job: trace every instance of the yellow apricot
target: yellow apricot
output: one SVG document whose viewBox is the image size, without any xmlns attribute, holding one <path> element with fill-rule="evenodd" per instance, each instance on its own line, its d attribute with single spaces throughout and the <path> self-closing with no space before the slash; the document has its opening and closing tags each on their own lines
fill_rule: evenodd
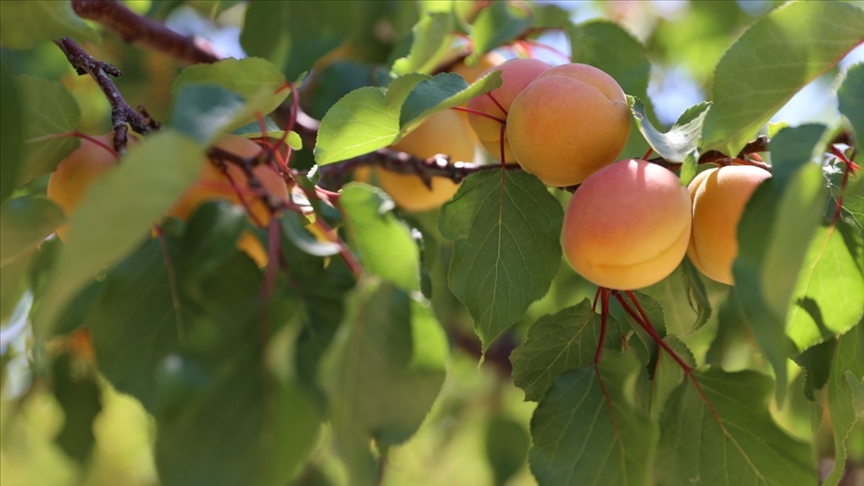
<svg viewBox="0 0 864 486">
<path fill-rule="evenodd" d="M 503 84 L 488 95 L 483 95 L 470 99 L 467 108 L 504 120 L 516 96 L 538 76 L 551 68 L 550 64 L 534 59 L 512 59 L 500 65 L 486 70 L 483 75 L 495 70 L 501 70 Z M 492 156 L 501 159 L 501 123 L 487 117 L 469 113 L 468 118 L 480 142 Z M 508 134 L 504 132 L 504 157 L 508 163 L 515 162 L 508 140 Z"/>
<path fill-rule="evenodd" d="M 673 173 L 658 165 L 641 160 L 623 160 L 604 167 L 588 177 L 576 191 L 566 210 L 562 230 L 562 245 L 566 258 L 577 273 L 598 286 L 621 290 L 637 289 L 651 285 L 665 278 L 675 269 L 684 257 L 690 236 L 691 225 L 690 202 L 687 190 Z"/>
<path fill-rule="evenodd" d="M 91 137 L 101 142 L 104 146 L 86 139 L 82 139 L 79 147 L 59 163 L 57 167 L 50 177 L 47 188 L 47 198 L 57 205 L 67 217 L 71 217 L 79 205 L 84 194 L 94 181 L 117 164 L 117 157 L 113 150 L 114 131 L 106 134 Z M 65 240 L 68 230 L 68 223 L 57 229 L 57 235 L 61 240 Z M 127 146 L 131 146 L 137 143 L 137 139 L 130 135 Z"/>
<path fill-rule="evenodd" d="M 541 74 L 514 99 L 507 118 L 507 136 L 516 161 L 528 172 L 534 174 L 547 185 L 560 187 L 579 184 L 597 170 L 615 161 L 627 142 L 630 131 L 630 113 L 624 92 L 615 80 L 603 71 L 585 64 L 565 64 L 551 69 Z"/>
<path fill-rule="evenodd" d="M 747 202 L 760 184 L 772 176 L 769 172 L 760 168 L 751 166 L 729 166 L 707 170 L 700 173 L 691 181 L 689 188 L 692 204 L 693 229 L 687 253 L 693 263 L 703 274 L 712 279 L 733 286 L 732 264 L 738 253 L 737 227 Z"/>
<path fill-rule="evenodd" d="M 421 158 L 428 158 L 438 154 L 449 154 L 451 163 L 456 161 L 469 162 L 474 159 L 474 144 L 469 133 L 469 129 L 455 111 L 445 110 L 431 115 L 416 129 L 401 139 L 393 148 Z M 458 185 L 449 179 L 441 177 L 431 177 L 432 190 L 428 188 L 418 176 L 411 174 L 403 174 L 379 168 L 376 173 L 381 186 L 393 199 L 400 208 L 410 211 L 425 211 L 439 206 L 451 198 L 457 191 Z"/>
<path fill-rule="evenodd" d="M 198 206 L 208 200 L 224 200 L 241 205 L 245 202 L 251 212 L 250 219 L 261 227 L 269 224 L 271 217 L 269 210 L 258 194 L 248 188 L 248 179 L 242 169 L 235 164 L 226 163 L 227 176 L 206 158 L 202 162 L 199 180 L 188 189 L 168 211 L 168 215 L 187 221 Z M 252 172 L 268 194 L 285 201 L 289 199 L 287 188 L 283 178 L 277 171 L 268 165 L 258 165 L 253 168 Z M 261 147 L 250 140 L 236 135 L 225 135 L 214 145 L 227 152 L 243 157 L 252 157 L 261 153 Z M 232 182 L 243 196 L 242 201 L 237 190 L 232 187 Z"/>
</svg>

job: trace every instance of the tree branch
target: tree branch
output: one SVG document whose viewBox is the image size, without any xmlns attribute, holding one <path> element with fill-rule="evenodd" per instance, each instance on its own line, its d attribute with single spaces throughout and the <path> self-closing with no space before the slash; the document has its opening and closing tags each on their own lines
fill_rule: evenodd
<svg viewBox="0 0 864 486">
<path fill-rule="evenodd" d="M 135 13 L 117 0 L 72 0 L 72 6 L 77 15 L 85 19 L 95 21 L 118 34 L 126 42 L 142 44 L 160 51 L 191 64 L 216 62 L 220 59 L 209 47 L 206 41 L 199 40 L 181 35 L 171 30 L 160 23 Z"/>
<path fill-rule="evenodd" d="M 124 151 L 127 143 L 127 122 L 134 131 L 143 135 L 160 128 L 161 124 L 151 118 L 143 106 L 139 106 L 136 112 L 125 100 L 117 88 L 110 76 L 118 77 L 123 74 L 112 65 L 95 59 L 74 41 L 67 37 L 55 42 L 65 54 L 71 65 L 75 68 L 79 75 L 89 74 L 96 82 L 110 103 L 112 110 L 112 123 L 115 132 L 114 141 L 114 149 L 119 152 Z"/>
</svg>

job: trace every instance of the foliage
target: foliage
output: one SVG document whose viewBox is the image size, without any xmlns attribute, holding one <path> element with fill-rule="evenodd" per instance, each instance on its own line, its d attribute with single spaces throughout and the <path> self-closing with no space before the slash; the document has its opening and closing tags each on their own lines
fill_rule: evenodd
<svg viewBox="0 0 864 486">
<path fill-rule="evenodd" d="M 0 3 L 0 419 L 0 481 L 4 484 L 543 484 L 840 484 L 844 474 L 864 474 L 861 437 L 864 396 L 864 180 L 861 170 L 864 67 L 840 62 L 864 41 L 864 11 L 852 2 L 764 2 L 767 11 L 755 12 L 742 2 L 684 2 L 676 15 L 657 11 L 659 2 L 595 2 L 575 7 L 575 13 L 551 4 L 513 1 L 239 2 L 33 1 Z M 563 210 L 575 188 L 551 188 L 516 165 L 500 166 L 478 144 L 476 161 L 447 164 L 442 156 L 424 159 L 389 148 L 439 110 L 456 110 L 503 85 L 499 70 L 469 79 L 463 74 L 489 54 L 591 64 L 612 76 L 629 96 L 631 135 L 619 158 L 644 157 L 675 172 L 685 186 L 708 164 L 748 164 L 773 173 L 752 195 L 739 222 L 733 287 L 705 279 L 688 259 L 665 279 L 634 294 L 598 288 L 573 272 L 561 255 Z M 85 136 L 110 130 L 142 140 L 116 145 L 117 165 L 82 190 L 80 204 L 68 215 L 46 195 L 49 177 Z M 418 178 L 430 189 L 443 179 L 461 184 L 452 199 L 436 210 L 413 214 L 400 208 L 377 183 L 383 169 Z M 830 115 L 813 123 L 767 124 L 795 95 L 832 77 Z M 652 87 L 651 75 L 681 64 L 704 95 L 666 123 L 657 117 L 671 100 Z M 194 17 L 213 32 L 240 35 L 228 43 L 201 30 L 194 39 L 166 29 Z M 181 220 L 169 215 L 179 200 L 203 186 L 209 200 Z M 257 142 L 252 156 L 213 149 L 226 133 Z M 270 168 L 288 195 L 274 194 L 256 170 Z M 209 167 L 226 180 L 204 180 Z M 447 156 L 447 136 L 433 142 Z"/>
</svg>

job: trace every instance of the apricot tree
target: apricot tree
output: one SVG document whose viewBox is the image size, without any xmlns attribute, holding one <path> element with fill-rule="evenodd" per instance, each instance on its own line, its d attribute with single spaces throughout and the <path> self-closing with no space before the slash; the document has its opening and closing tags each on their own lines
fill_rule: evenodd
<svg viewBox="0 0 864 486">
<path fill-rule="evenodd" d="M 622 484 L 851 484 L 864 473 L 864 409 L 864 182 L 858 161 L 864 125 L 863 12 L 855 2 L 590 2 L 579 5 L 516 1 L 225 1 L 15 0 L 0 2 L 0 476 L 2 484 Z M 803 120 L 789 114 L 811 95 Z"/>
</svg>

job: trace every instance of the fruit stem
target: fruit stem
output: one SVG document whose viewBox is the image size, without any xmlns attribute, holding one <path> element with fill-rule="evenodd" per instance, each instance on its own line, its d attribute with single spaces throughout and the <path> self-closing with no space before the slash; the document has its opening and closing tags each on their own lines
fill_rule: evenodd
<svg viewBox="0 0 864 486">
<path fill-rule="evenodd" d="M 604 346 L 607 333 L 607 321 L 609 313 L 610 289 L 601 287 L 597 289 L 601 299 L 601 326 L 597 349 L 595 355 L 593 362 L 596 366 L 600 360 Z M 596 295 L 595 297 L 595 305 L 596 303 Z"/>
<path fill-rule="evenodd" d="M 505 120 L 502 120 L 502 123 L 504 123 L 509 113 L 508 112 L 500 103 L 494 96 L 491 92 L 485 94 L 485 96 L 489 97 L 493 102 L 499 109 L 505 117 Z"/>
<path fill-rule="evenodd" d="M 505 120 L 483 112 L 476 110 L 471 109 L 466 107 L 457 106 L 455 107 L 451 107 L 452 110 L 459 111 L 483 117 L 497 121 L 502 124 L 504 124 Z"/>
</svg>

